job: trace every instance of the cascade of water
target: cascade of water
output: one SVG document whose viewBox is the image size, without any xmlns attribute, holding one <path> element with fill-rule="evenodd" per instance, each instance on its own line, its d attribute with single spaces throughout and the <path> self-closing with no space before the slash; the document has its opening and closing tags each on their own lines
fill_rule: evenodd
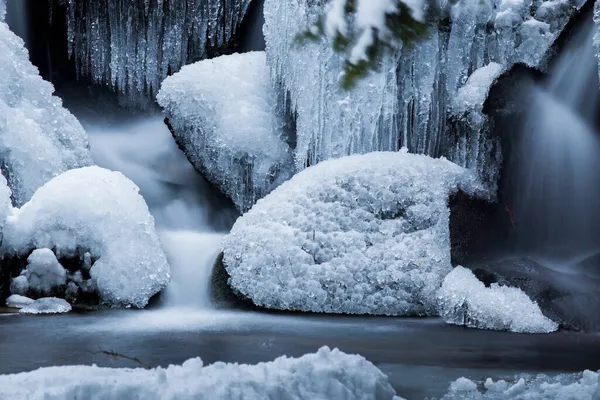
<svg viewBox="0 0 600 400">
<path fill-rule="evenodd" d="M 544 85 L 533 87 L 526 118 L 520 135 L 518 168 L 516 168 L 516 196 L 514 205 L 519 242 L 525 250 L 554 257 L 569 257 L 594 249 L 600 229 L 600 214 L 597 207 L 600 202 L 600 141 L 594 127 L 599 98 L 597 72 L 592 43 L 593 32 L 591 24 L 582 28 L 573 38 L 556 63 Z"/>
<path fill-rule="evenodd" d="M 155 219 L 156 227 L 172 271 L 172 278 L 164 297 L 166 306 L 190 309 L 211 309 L 210 292 L 210 281 L 214 264 L 219 252 L 222 237 L 230 228 L 236 216 L 233 206 L 224 205 L 207 182 L 196 172 L 175 143 L 160 114 L 133 116 L 127 111 L 118 109 L 110 102 L 106 103 L 103 96 L 91 99 L 78 93 L 68 93 L 65 99 L 88 133 L 92 152 L 98 166 L 121 172 L 137 184 Z"/>
</svg>

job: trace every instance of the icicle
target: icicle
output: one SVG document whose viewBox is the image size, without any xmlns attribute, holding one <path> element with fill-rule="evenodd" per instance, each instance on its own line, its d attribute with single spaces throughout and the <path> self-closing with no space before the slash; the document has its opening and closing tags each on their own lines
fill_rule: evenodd
<svg viewBox="0 0 600 400">
<path fill-rule="evenodd" d="M 125 94 L 135 103 L 146 97 L 154 98 L 166 76 L 177 71 L 184 65 L 203 58 L 213 49 L 224 46 L 231 38 L 248 7 L 250 0 L 108 0 L 104 1 L 82 0 L 60 0 L 67 6 L 69 55 L 76 59 L 78 76 L 88 76 L 96 83 L 108 85 Z"/>
</svg>

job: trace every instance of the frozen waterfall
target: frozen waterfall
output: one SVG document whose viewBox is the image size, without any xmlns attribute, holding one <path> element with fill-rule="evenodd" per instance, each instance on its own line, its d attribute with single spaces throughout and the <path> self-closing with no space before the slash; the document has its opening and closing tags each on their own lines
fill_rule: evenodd
<svg viewBox="0 0 600 400">
<path fill-rule="evenodd" d="M 80 0 L 60 0 L 68 8 L 68 35 L 70 55 L 77 60 L 78 75 L 92 78 L 93 82 L 110 86 L 130 96 L 134 101 L 144 95 L 153 99 L 160 87 L 162 80 L 188 63 L 203 58 L 230 42 L 249 5 L 249 0 L 114 0 L 102 1 Z"/>
</svg>

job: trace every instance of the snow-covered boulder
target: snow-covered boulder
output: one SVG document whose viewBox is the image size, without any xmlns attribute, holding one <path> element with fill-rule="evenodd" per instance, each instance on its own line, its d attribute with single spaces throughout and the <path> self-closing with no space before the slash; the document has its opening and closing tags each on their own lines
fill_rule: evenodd
<svg viewBox="0 0 600 400">
<path fill-rule="evenodd" d="M 277 109 L 277 96 L 270 80 L 264 52 L 240 53 L 202 61 L 185 67 L 178 73 L 166 79 L 157 98 L 158 102 L 165 110 L 174 137 L 194 167 L 231 199 L 239 210 L 246 211 L 260 198 L 291 177 L 293 170 L 292 153 L 284 140 L 285 122 L 281 113 Z"/>
<path fill-rule="evenodd" d="M 458 266 L 444 278 L 442 286 L 438 292 L 439 311 L 443 319 L 448 323 L 482 329 L 501 330 L 524 333 L 546 333 L 558 330 L 558 324 L 544 316 L 537 303 L 533 302 L 523 291 L 518 288 L 503 286 L 493 283 L 489 288 L 476 278 L 471 270 Z"/>
<path fill-rule="evenodd" d="M 88 167 L 68 171 L 51 180 L 37 191 L 29 202 L 9 216 L 5 228 L 3 248 L 8 254 L 23 256 L 36 249 L 53 249 L 58 259 L 81 257 L 81 274 L 90 276 L 97 289 L 101 302 L 116 307 L 144 307 L 150 298 L 164 288 L 169 279 L 170 270 L 155 230 L 154 221 L 145 202 L 138 192 L 138 187 L 120 173 L 97 167 Z M 78 282 L 77 278 L 70 276 L 71 282 Z"/>
<path fill-rule="evenodd" d="M 281 357 L 271 362 L 249 365 L 217 363 L 207 366 L 198 358 L 188 360 L 180 366 L 171 365 L 166 368 L 146 369 L 113 369 L 94 366 L 76 366 L 43 368 L 32 372 L 0 376 L 0 399 L 56 400 L 69 398 L 101 399 L 119 399 L 130 398 L 150 400 L 169 399 L 189 400 L 200 399 L 228 400 L 233 399 L 284 399 L 291 400 L 312 399 L 399 400 L 385 375 L 369 361 L 358 355 L 348 355 L 336 349 L 324 347 L 315 354 L 308 354 L 298 358 Z"/>
<path fill-rule="evenodd" d="M 66 300 L 58 298 L 40 298 L 20 308 L 19 312 L 25 314 L 54 314 L 67 313 L 71 311 L 72 307 Z"/>
<path fill-rule="evenodd" d="M 250 211 L 238 219 L 231 232 L 224 240 L 224 264 L 230 276 L 230 286 L 257 305 L 275 309 L 336 313 L 401 315 L 436 315 L 436 292 L 446 274 L 452 270 L 450 257 L 448 195 L 459 189 L 474 195 L 480 188 L 472 173 L 446 160 L 402 152 L 377 152 L 322 162 L 299 173 L 256 204 Z"/>
<path fill-rule="evenodd" d="M 596 400 L 600 397 L 599 373 L 587 370 L 581 373 L 573 374 L 563 374 L 552 376 L 541 374 L 535 376 L 527 375 L 517 376 L 508 380 L 495 380 L 488 378 L 482 382 L 475 382 L 466 378 L 462 377 L 451 383 L 449 391 L 441 400 L 453 400 L 457 399 L 468 400 L 517 400 L 558 399 Z"/>
<path fill-rule="evenodd" d="M 9 296 L 6 301 L 6 305 L 7 307 L 16 308 L 20 309 L 30 305 L 36 301 L 32 299 L 31 298 L 16 294 L 12 294 L 14 295 Z"/>
<path fill-rule="evenodd" d="M 62 106 L 62 101 L 53 95 L 54 89 L 52 85 L 41 78 L 36 67 L 32 65 L 22 40 L 11 31 L 6 24 L 0 22 L 0 102 L 0 165 L 11 189 L 14 205 L 20 206 L 29 200 L 35 191 L 52 178 L 67 170 L 93 164 L 86 133 L 75 117 Z"/>
</svg>

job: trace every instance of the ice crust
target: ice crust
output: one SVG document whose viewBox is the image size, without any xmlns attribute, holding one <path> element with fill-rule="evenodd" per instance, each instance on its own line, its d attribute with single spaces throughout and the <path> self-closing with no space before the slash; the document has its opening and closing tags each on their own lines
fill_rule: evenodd
<svg viewBox="0 0 600 400">
<path fill-rule="evenodd" d="M 273 81 L 281 84 L 297 117 L 296 167 L 300 169 L 324 160 L 351 154 L 381 150 L 394 151 L 406 146 L 410 152 L 426 154 L 436 157 L 443 155 L 455 163 L 476 171 L 493 194 L 496 189 L 501 154 L 499 142 L 487 135 L 489 125 L 481 109 L 481 96 L 471 97 L 477 104 L 464 104 L 473 112 L 454 114 L 463 109 L 451 107 L 464 85 L 471 85 L 484 66 L 494 64 L 494 76 L 506 71 L 517 62 L 540 68 L 544 55 L 581 2 L 508 0 L 500 1 L 463 0 L 449 3 L 448 14 L 451 27 L 432 28 L 429 38 L 412 46 L 406 46 L 383 60 L 377 71 L 362 81 L 350 92 L 340 89 L 339 79 L 343 69 L 343 57 L 334 53 L 330 40 L 324 39 L 298 46 L 297 35 L 318 20 L 328 2 L 308 2 L 301 0 L 265 0 L 265 32 L 267 55 Z M 478 93 L 485 94 L 489 89 L 481 85 Z"/>
<path fill-rule="evenodd" d="M 67 313 L 71 311 L 72 307 L 66 300 L 57 298 L 41 298 L 21 307 L 19 312 L 25 314 L 54 314 Z"/>
<path fill-rule="evenodd" d="M 53 367 L 20 374 L 0 376 L 0 398 L 40 400 L 60 400 L 69 398 L 102 399 L 122 399 L 126 398 L 151 400 L 176 399 L 180 400 L 209 398 L 216 400 L 245 399 L 298 399 L 399 400 L 385 375 L 371 363 L 357 355 L 347 355 L 336 349 L 324 347 L 315 354 L 308 354 L 298 358 L 281 357 L 271 362 L 254 365 L 227 364 L 220 362 L 207 366 L 198 358 L 190 359 L 179 366 L 171 365 L 166 368 L 144 369 L 114 369 L 85 366 Z"/>
<path fill-rule="evenodd" d="M 403 152 L 377 152 L 322 162 L 299 173 L 261 200 L 235 223 L 229 236 L 224 239 L 224 263 L 230 276 L 230 285 L 258 305 L 275 309 L 336 313 L 400 315 L 436 315 L 436 293 L 445 275 L 452 270 L 450 259 L 448 196 L 459 189 L 471 194 L 480 194 L 482 190 L 474 174 L 446 160 Z"/>
<path fill-rule="evenodd" d="M 44 262 L 49 261 L 49 249 L 53 249 L 58 258 L 84 256 L 89 251 L 88 259 L 94 260 L 90 273 L 103 303 L 116 307 L 144 307 L 150 298 L 164 288 L 169 279 L 170 270 L 155 230 L 154 221 L 143 198 L 139 195 L 137 186 L 120 173 L 93 166 L 68 171 L 53 179 L 38 190 L 29 202 L 20 209 L 15 209 L 8 218 L 4 231 L 3 250 L 9 254 L 23 256 L 36 249 L 30 258 L 27 276 L 32 285 L 32 268 L 37 262 L 38 255 L 44 255 Z"/>
<path fill-rule="evenodd" d="M 238 209 L 245 212 L 259 199 L 292 176 L 294 169 L 291 150 L 285 140 L 285 123 L 282 112 L 277 109 L 277 94 L 271 82 L 264 52 L 240 53 L 202 61 L 185 67 L 178 73 L 166 79 L 157 98 L 158 102 L 165 109 L 174 136 L 194 166 L 226 195 L 233 200 Z"/>
<path fill-rule="evenodd" d="M 536 376 L 524 375 L 515 377 L 507 381 L 488 378 L 483 382 L 475 382 L 463 377 L 451 383 L 449 391 L 441 400 L 527 400 L 550 399 L 560 400 L 564 399 L 583 400 L 596 400 L 600 397 L 599 373 L 588 370 L 574 374 L 563 374 L 552 377 L 542 374 Z"/>
<path fill-rule="evenodd" d="M 41 78 L 36 67 L 31 64 L 28 53 L 21 38 L 12 33 L 5 23 L 0 22 L 0 101 L 0 165 L 12 191 L 13 201 L 16 206 L 20 206 L 29 200 L 35 191 L 52 178 L 67 170 L 93 164 L 86 133 L 75 117 L 62 106 L 62 101 L 53 95 L 54 89 L 52 85 Z"/>
<path fill-rule="evenodd" d="M 448 323 L 482 329 L 497 330 L 505 330 L 522 333 L 546 333 L 558 330 L 558 324 L 543 315 L 537 303 L 533 302 L 521 289 L 493 284 L 489 288 L 476 278 L 471 270 L 458 266 L 444 278 L 442 285 L 438 293 L 439 311 L 443 319 Z"/>
<path fill-rule="evenodd" d="M 67 7 L 68 34 L 70 54 L 75 58 L 79 75 L 90 77 L 93 82 L 111 86 L 128 95 L 134 104 L 143 96 L 153 99 L 160 87 L 160 83 L 170 74 L 178 71 L 182 66 L 205 57 L 228 44 L 247 10 L 250 0 L 179 0 L 175 1 L 153 0 L 116 0 L 100 1 L 78 0 L 61 0 Z"/>
</svg>

